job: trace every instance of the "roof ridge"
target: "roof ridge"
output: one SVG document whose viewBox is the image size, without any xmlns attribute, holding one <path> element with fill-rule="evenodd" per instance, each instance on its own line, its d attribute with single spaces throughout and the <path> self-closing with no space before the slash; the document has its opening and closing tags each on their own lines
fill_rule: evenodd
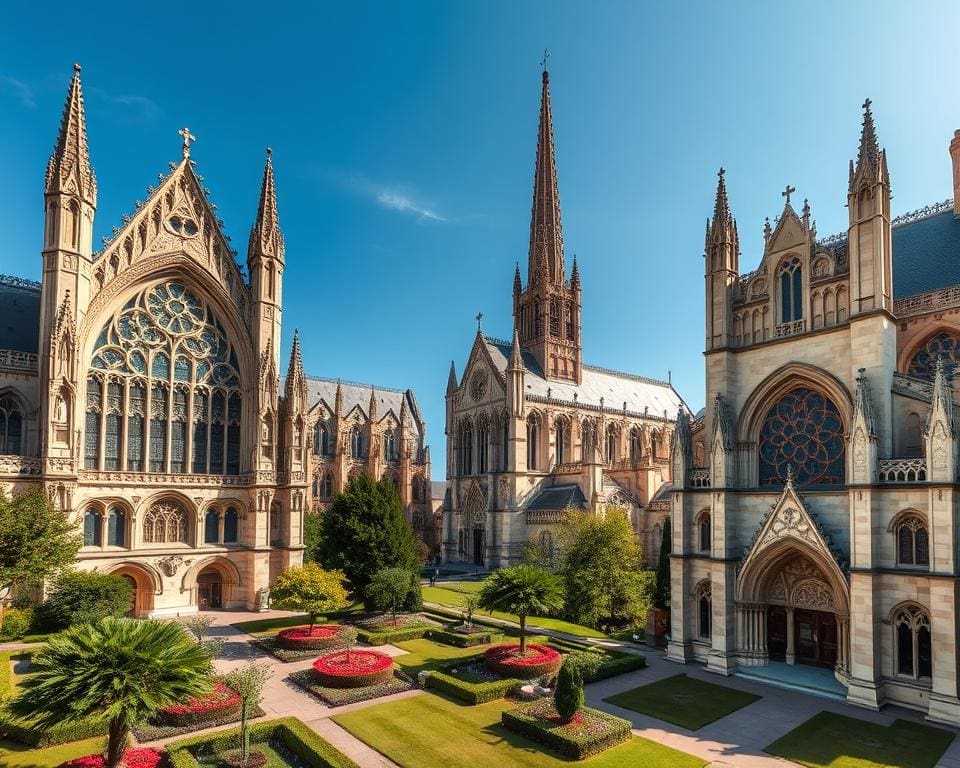
<svg viewBox="0 0 960 768">
<path fill-rule="evenodd" d="M 340 378 L 331 378 L 318 376 L 306 375 L 306 379 L 312 381 L 318 381 L 336 384 L 338 383 L 343 385 L 361 387 L 367 389 L 372 388 L 380 391 L 404 394 L 406 390 L 398 388 L 383 386 L 375 384 L 353 381 Z"/>
<path fill-rule="evenodd" d="M 4 285 L 21 288 L 38 290 L 42 288 L 41 282 L 12 275 L 0 274 L 0 285 Z"/>
<path fill-rule="evenodd" d="M 670 382 L 640 375 L 625 372 L 599 366 L 595 366 L 582 364 L 583 369 L 609 374 L 639 382 L 652 384 L 672 389 L 672 385 Z"/>
<path fill-rule="evenodd" d="M 954 201 L 951 197 L 898 215 L 891 220 L 891 227 L 895 228 L 907 225 L 953 210 Z M 820 246 L 825 246 L 845 242 L 848 238 L 848 231 L 842 231 L 832 235 L 820 238 L 815 243 Z"/>
</svg>

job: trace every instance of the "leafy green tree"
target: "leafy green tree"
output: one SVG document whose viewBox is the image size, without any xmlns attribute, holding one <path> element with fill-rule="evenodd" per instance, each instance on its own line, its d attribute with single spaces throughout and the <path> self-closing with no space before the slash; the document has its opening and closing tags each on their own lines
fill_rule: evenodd
<svg viewBox="0 0 960 768">
<path fill-rule="evenodd" d="M 466 594 L 462 603 L 462 609 L 463 623 L 465 627 L 470 628 L 473 626 L 472 621 L 473 615 L 479 606 L 479 594 Z"/>
<path fill-rule="evenodd" d="M 392 616 L 393 624 L 396 628 L 397 622 L 397 612 L 402 606 L 410 591 L 410 572 L 404 568 L 394 567 L 389 567 L 380 570 L 375 574 L 367 588 L 366 595 L 377 610 L 389 610 Z"/>
<path fill-rule="evenodd" d="M 270 590 L 271 602 L 272 606 L 281 610 L 302 611 L 309 615 L 309 624 L 311 633 L 318 615 L 343 610 L 349 603 L 349 596 L 344 584 L 344 576 L 342 572 L 325 570 L 315 563 L 309 563 L 302 566 L 295 566 L 279 574 Z"/>
<path fill-rule="evenodd" d="M 264 685 L 271 675 L 271 671 L 269 665 L 251 663 L 245 667 L 229 672 L 225 677 L 226 684 L 239 695 L 241 703 L 241 728 L 240 764 L 241 768 L 245 767 L 250 756 L 249 714 L 260 702 Z"/>
<path fill-rule="evenodd" d="M 46 629 L 59 630 L 75 624 L 92 623 L 108 616 L 118 617 L 127 614 L 134 599 L 134 588 L 130 581 L 119 575 L 82 571 L 63 571 L 55 578 L 49 599 L 37 610 L 37 622 Z"/>
<path fill-rule="evenodd" d="M 542 615 L 561 610 L 563 603 L 563 590 L 559 577 L 530 565 L 523 564 L 496 571 L 485 580 L 479 594 L 479 606 L 486 610 L 510 613 L 518 616 L 520 628 L 520 654 L 526 653 L 526 620 L 528 615 Z"/>
<path fill-rule="evenodd" d="M 181 622 L 184 627 L 206 651 L 211 659 L 216 659 L 222 653 L 225 643 L 224 638 L 216 637 L 207 639 L 206 636 L 211 626 L 215 623 L 215 619 L 212 615 L 204 613 L 198 613 L 185 618 Z"/>
<path fill-rule="evenodd" d="M 20 683 L 21 694 L 13 703 L 14 712 L 33 719 L 44 729 L 62 723 L 97 717 L 109 722 L 106 768 L 121 766 L 132 726 L 154 715 L 161 709 L 210 692 L 212 679 L 210 659 L 198 643 L 194 642 L 177 622 L 147 621 L 126 618 L 108 617 L 94 624 L 79 624 L 50 637 L 43 649 L 34 655 L 31 662 L 31 674 Z"/>
<path fill-rule="evenodd" d="M 662 538 L 658 559 L 653 597 L 653 607 L 660 609 L 666 609 L 670 607 L 671 596 L 670 573 L 670 555 L 672 547 L 671 520 L 668 515 L 663 525 Z"/>
<path fill-rule="evenodd" d="M 583 682 L 580 667 L 575 663 L 565 661 L 559 670 L 554 697 L 555 708 L 564 723 L 570 723 L 584 706 L 584 699 Z"/>
<path fill-rule="evenodd" d="M 304 531 L 303 535 L 304 551 L 304 562 L 309 563 L 319 563 L 320 551 L 320 545 L 322 533 L 322 513 L 314 512 L 307 512 L 304 516 Z"/>
<path fill-rule="evenodd" d="M 321 516 L 321 533 L 318 555 L 319 562 L 326 568 L 341 570 L 346 576 L 355 595 L 364 599 L 369 584 L 377 571 L 387 567 L 399 567 L 411 572 L 419 571 L 416 555 L 414 534 L 405 518 L 398 493 L 389 479 L 375 482 L 365 473 L 352 479 Z"/>
</svg>

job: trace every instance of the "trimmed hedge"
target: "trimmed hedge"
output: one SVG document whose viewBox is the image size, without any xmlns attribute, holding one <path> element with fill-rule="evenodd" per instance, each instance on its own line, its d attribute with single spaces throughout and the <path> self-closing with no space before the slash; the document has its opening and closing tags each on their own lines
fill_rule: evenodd
<svg viewBox="0 0 960 768">
<path fill-rule="evenodd" d="M 452 675 L 434 670 L 426 680 L 426 687 L 448 694 L 468 704 L 473 705 L 481 704 L 496 700 L 518 691 L 523 684 L 521 680 L 510 678 L 474 683 L 466 682 Z"/>
<path fill-rule="evenodd" d="M 366 630 L 358 627 L 358 639 L 362 642 L 368 645 L 374 646 L 422 638 L 434 628 L 430 625 L 424 625 L 420 626 L 392 629 L 380 631 Z"/>
<path fill-rule="evenodd" d="M 599 733 L 579 733 L 562 724 L 545 720 L 544 715 L 555 710 L 551 701 L 541 700 L 514 710 L 501 712 L 501 722 L 504 727 L 556 751 L 565 756 L 578 760 L 584 759 L 624 742 L 631 737 L 631 722 L 591 708 L 582 708 L 581 715 L 591 719 L 602 721 L 606 727 Z"/>
<path fill-rule="evenodd" d="M 432 629 L 427 632 L 426 637 L 435 641 L 454 646 L 464 648 L 487 644 L 496 641 L 502 640 L 503 636 L 491 631 L 485 631 L 469 634 L 459 633 L 450 629 Z"/>
<path fill-rule="evenodd" d="M 251 743 L 262 743 L 277 739 L 283 742 L 286 747 L 298 755 L 309 768 L 360 768 L 356 763 L 319 736 L 297 718 L 289 717 L 251 725 L 249 729 Z M 219 755 L 238 747 L 240 730 L 232 729 L 210 735 L 193 737 L 168 744 L 166 748 L 170 768 L 201 768 L 197 756 Z"/>
<path fill-rule="evenodd" d="M 645 668 L 647 665 L 645 657 L 632 654 L 630 654 L 609 659 L 603 662 L 595 673 L 588 678 L 584 677 L 584 682 L 594 682 Z"/>
</svg>

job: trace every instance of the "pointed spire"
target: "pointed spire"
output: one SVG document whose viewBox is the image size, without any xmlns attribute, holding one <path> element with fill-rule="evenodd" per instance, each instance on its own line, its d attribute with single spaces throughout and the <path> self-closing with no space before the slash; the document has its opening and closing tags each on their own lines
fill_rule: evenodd
<svg viewBox="0 0 960 768">
<path fill-rule="evenodd" d="M 377 418 L 377 400 L 375 388 L 371 385 L 370 401 L 369 399 L 368 414 L 371 422 L 375 422 Z"/>
<path fill-rule="evenodd" d="M 248 264 L 262 256 L 272 257 L 284 261 L 284 240 L 279 224 L 275 181 L 272 163 L 272 150 L 267 148 L 257 216 L 251 231 L 248 248 Z"/>
<path fill-rule="evenodd" d="M 458 382 L 454 360 L 451 360 L 450 368 L 448 376 L 447 390 L 446 391 L 448 395 L 454 392 L 458 389 Z"/>
<path fill-rule="evenodd" d="M 289 364 L 285 382 L 285 398 L 289 406 L 294 400 L 295 396 L 300 396 L 298 405 L 302 406 L 306 404 L 307 398 L 307 385 L 303 365 L 299 330 L 295 329 Z"/>
<path fill-rule="evenodd" d="M 47 166 L 45 188 L 45 194 L 55 194 L 63 192 L 76 194 L 85 202 L 95 207 L 97 199 L 97 187 L 95 175 L 90 163 L 85 120 L 84 102 L 80 78 L 81 66 L 75 63 L 73 77 L 70 84 L 63 112 L 58 140 Z"/>
<path fill-rule="evenodd" d="M 408 411 L 407 402 L 409 389 L 403 395 L 401 399 L 401 406 L 399 418 L 401 429 L 407 426 L 408 418 Z"/>
<path fill-rule="evenodd" d="M 725 183 L 725 170 L 722 166 L 718 172 L 718 181 L 715 199 L 715 206 L 713 218 L 714 225 L 716 226 L 718 222 L 725 224 L 732 218 L 731 215 L 727 191 Z"/>
<path fill-rule="evenodd" d="M 514 330 L 512 348 L 509 364 L 509 370 L 523 370 L 524 368 L 519 338 L 519 333 L 517 328 L 515 326 Z"/>
<path fill-rule="evenodd" d="M 520 271 L 519 266 L 519 262 L 516 263 L 513 287 L 514 296 L 518 296 L 522 291 L 522 284 Z"/>
<path fill-rule="evenodd" d="M 868 97 L 862 106 L 864 111 L 860 141 L 857 161 L 850 178 L 850 189 L 852 193 L 854 179 L 865 172 L 872 181 L 878 179 L 885 166 L 885 160 L 879 145 L 871 108 L 872 101 Z"/>
<path fill-rule="evenodd" d="M 874 417 L 869 379 L 864 368 L 860 368 L 856 379 L 857 385 L 855 395 L 855 420 L 862 420 L 864 428 L 868 437 L 875 437 Z"/>
<path fill-rule="evenodd" d="M 730 208 L 725 180 L 725 169 L 721 167 L 718 172 L 718 180 L 715 198 L 715 206 L 712 220 L 708 222 L 708 239 L 718 244 L 729 243 L 735 245 L 735 254 L 739 256 L 739 248 L 736 235 L 736 226 Z"/>
<path fill-rule="evenodd" d="M 576 289 L 580 287 L 580 275 L 579 271 L 577 257 L 575 253 L 574 255 L 572 268 L 571 275 L 571 287 Z"/>
<path fill-rule="evenodd" d="M 335 414 L 339 417 L 343 411 L 343 393 L 340 379 L 338 377 L 337 381 L 337 385 L 335 393 L 335 401 L 334 406 Z"/>
<path fill-rule="evenodd" d="M 930 414 L 928 420 L 927 431 L 930 432 L 938 416 L 945 420 L 949 438 L 954 436 L 953 405 L 953 394 L 949 375 L 943 363 L 942 357 L 938 356 L 936 363 Z"/>
<path fill-rule="evenodd" d="M 542 89 L 530 236 L 528 278 L 531 283 L 538 281 L 563 284 L 565 272 L 560 204 L 557 179 L 548 72 L 545 68 L 542 75 Z"/>
</svg>

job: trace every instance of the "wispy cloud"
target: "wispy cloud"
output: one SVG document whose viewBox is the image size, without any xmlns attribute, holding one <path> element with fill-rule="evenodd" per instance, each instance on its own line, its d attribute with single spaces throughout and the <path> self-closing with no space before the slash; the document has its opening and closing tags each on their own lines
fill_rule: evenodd
<svg viewBox="0 0 960 768">
<path fill-rule="evenodd" d="M 8 75 L 0 75 L 0 92 L 10 93 L 16 97 L 25 108 L 32 109 L 36 108 L 36 102 L 33 90 L 31 86 L 23 81 Z"/>
<path fill-rule="evenodd" d="M 448 220 L 437 208 L 434 204 L 425 202 L 407 185 L 382 184 L 359 174 L 347 174 L 332 172 L 327 174 L 336 184 L 387 209 L 410 215 L 420 222 L 444 222 Z"/>
<path fill-rule="evenodd" d="M 424 206 L 416 202 L 408 196 L 399 192 L 384 188 L 377 195 L 377 201 L 385 207 L 402 212 L 407 212 L 418 216 L 423 219 L 427 219 L 441 222 L 447 220 L 430 208 Z"/>
<path fill-rule="evenodd" d="M 159 109 L 157 103 L 146 96 L 131 94 L 114 95 L 100 88 L 93 87 L 88 89 L 88 93 L 107 105 L 112 105 L 127 109 L 127 117 L 144 121 L 152 119 L 157 113 Z"/>
</svg>

